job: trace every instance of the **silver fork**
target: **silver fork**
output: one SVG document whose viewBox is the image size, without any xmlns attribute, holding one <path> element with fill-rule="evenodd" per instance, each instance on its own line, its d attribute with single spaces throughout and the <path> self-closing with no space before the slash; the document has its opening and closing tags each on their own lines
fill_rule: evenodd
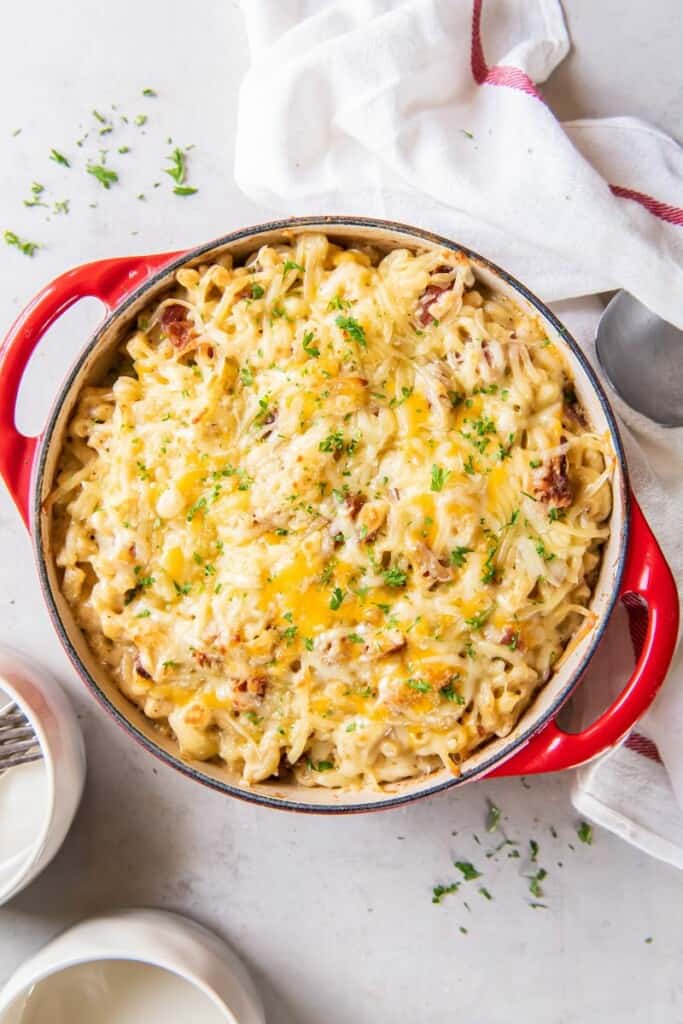
<svg viewBox="0 0 683 1024">
<path fill-rule="evenodd" d="M 11 703 L 0 711 L 0 775 L 7 769 L 40 760 L 42 756 L 40 745 L 30 722 L 15 703 Z"/>
</svg>

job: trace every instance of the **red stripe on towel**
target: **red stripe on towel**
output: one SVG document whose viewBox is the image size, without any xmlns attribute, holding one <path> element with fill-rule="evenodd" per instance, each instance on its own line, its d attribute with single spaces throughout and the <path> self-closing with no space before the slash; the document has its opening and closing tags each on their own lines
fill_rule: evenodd
<svg viewBox="0 0 683 1024">
<path fill-rule="evenodd" d="M 625 742 L 625 747 L 657 763 L 662 763 L 658 750 L 654 742 L 640 733 L 634 732 L 629 736 Z"/>
<path fill-rule="evenodd" d="M 476 84 L 488 84 L 504 86 L 520 90 L 544 103 L 545 102 L 532 79 L 521 69 L 511 66 L 494 66 L 489 68 L 486 62 L 481 36 L 481 20 L 483 0 L 473 0 L 471 44 L 471 71 Z"/>
<path fill-rule="evenodd" d="M 512 88 L 523 92 L 545 103 L 544 98 L 531 78 L 522 70 L 513 66 L 487 66 L 481 35 L 481 24 L 483 0 L 473 0 L 471 40 L 471 74 L 478 85 L 488 84 Z M 657 199 L 639 191 L 612 184 L 608 187 L 616 197 L 636 202 L 653 215 L 666 222 L 683 227 L 683 209 Z"/>
<path fill-rule="evenodd" d="M 669 223 L 679 226 L 683 226 L 683 209 L 661 201 L 641 192 L 615 185 L 610 185 L 610 190 L 615 196 L 637 202 L 652 214 Z"/>
</svg>

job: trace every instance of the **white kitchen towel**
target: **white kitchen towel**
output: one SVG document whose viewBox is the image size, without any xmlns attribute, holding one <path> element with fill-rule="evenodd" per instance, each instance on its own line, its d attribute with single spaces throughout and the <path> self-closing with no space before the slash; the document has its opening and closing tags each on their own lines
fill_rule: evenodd
<svg viewBox="0 0 683 1024">
<path fill-rule="evenodd" d="M 642 122 L 627 117 L 559 123 L 537 89 L 569 51 L 569 40 L 558 0 L 268 0 L 243 0 L 252 63 L 242 83 L 238 116 L 235 174 L 240 188 L 263 205 L 290 213 L 366 213 L 415 223 L 458 240 L 505 266 L 548 301 L 622 287 L 667 319 L 683 327 L 683 212 L 680 208 L 683 152 L 674 141 Z"/>
<path fill-rule="evenodd" d="M 278 0 L 242 0 L 252 60 L 240 93 L 235 171 L 239 186 L 255 201 L 284 214 L 356 214 L 404 220 L 453 238 L 508 268 L 547 301 L 564 300 L 556 308 L 590 355 L 601 304 L 594 298 L 574 298 L 623 287 L 663 317 L 683 327 L 683 209 L 679 207 L 683 180 L 683 151 L 672 139 L 632 117 L 559 123 L 537 88 L 566 56 L 570 45 L 559 0 Z M 577 773 L 574 799 L 581 812 L 659 857 L 683 865 L 683 792 L 683 666 L 678 666 L 637 736 L 613 754 Z M 631 412 L 611 395 L 620 414 L 636 493 L 678 577 L 683 578 L 683 532 L 677 529 L 683 510 L 683 431 L 657 428 Z M 619 690 L 630 668 L 617 618 L 584 693 L 606 700 L 611 688 Z"/>
</svg>

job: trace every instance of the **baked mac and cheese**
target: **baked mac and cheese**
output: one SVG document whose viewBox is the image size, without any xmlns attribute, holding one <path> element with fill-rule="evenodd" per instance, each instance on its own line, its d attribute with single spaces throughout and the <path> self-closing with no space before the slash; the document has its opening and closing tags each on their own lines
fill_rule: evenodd
<svg viewBox="0 0 683 1024">
<path fill-rule="evenodd" d="M 185 758 L 222 760 L 249 784 L 293 770 L 299 783 L 332 787 L 375 787 L 447 767 L 454 772 L 468 755 L 492 737 L 507 735 L 550 675 L 568 642 L 586 617 L 608 527 L 613 457 L 608 436 L 593 431 L 577 398 L 563 354 L 533 315 L 478 283 L 464 254 L 447 250 L 374 252 L 368 248 L 341 248 L 320 234 L 304 234 L 288 245 L 264 246 L 241 267 L 229 259 L 178 272 L 174 291 L 149 309 L 120 348 L 120 361 L 102 384 L 84 388 L 72 419 L 50 502 L 62 588 L 93 650 L 127 696 L 176 738 Z"/>
</svg>

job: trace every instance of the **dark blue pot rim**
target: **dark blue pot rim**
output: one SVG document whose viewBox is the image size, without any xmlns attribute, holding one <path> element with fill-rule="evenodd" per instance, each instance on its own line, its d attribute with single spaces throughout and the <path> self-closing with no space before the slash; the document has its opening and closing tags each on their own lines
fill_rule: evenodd
<svg viewBox="0 0 683 1024">
<path fill-rule="evenodd" d="M 335 815 L 367 812 L 392 808 L 434 795 L 479 778 L 506 761 L 553 720 L 577 687 L 603 635 L 618 597 L 630 539 L 630 493 L 627 464 L 617 423 L 606 394 L 580 347 L 567 329 L 538 297 L 504 269 L 469 248 L 439 235 L 402 223 L 355 216 L 309 216 L 272 221 L 241 229 L 188 251 L 156 272 L 122 301 L 97 329 L 68 374 L 53 405 L 41 442 L 32 480 L 33 492 L 32 519 L 35 557 L 41 586 L 51 619 L 62 644 L 75 669 L 92 694 L 109 713 L 139 744 L 164 763 L 205 786 L 244 801 L 266 807 L 312 814 Z M 559 335 L 583 370 L 597 396 L 610 431 L 613 447 L 622 472 L 622 505 L 624 512 L 619 551 L 610 598 L 588 648 L 575 672 L 546 711 L 506 749 L 476 767 L 416 791 L 384 796 L 358 804 L 338 802 L 318 805 L 278 798 L 258 792 L 257 788 L 240 787 L 211 777 L 155 744 L 115 707 L 82 662 L 61 620 L 49 581 L 42 532 L 41 500 L 42 482 L 48 450 L 64 399 L 70 392 L 86 359 L 115 321 L 147 291 L 182 267 L 206 254 L 251 237 L 257 249 L 259 235 L 303 227 L 324 230 L 334 227 L 377 229 L 415 238 L 416 243 L 427 243 L 462 252 L 475 263 L 488 269 L 521 295 Z"/>
</svg>

